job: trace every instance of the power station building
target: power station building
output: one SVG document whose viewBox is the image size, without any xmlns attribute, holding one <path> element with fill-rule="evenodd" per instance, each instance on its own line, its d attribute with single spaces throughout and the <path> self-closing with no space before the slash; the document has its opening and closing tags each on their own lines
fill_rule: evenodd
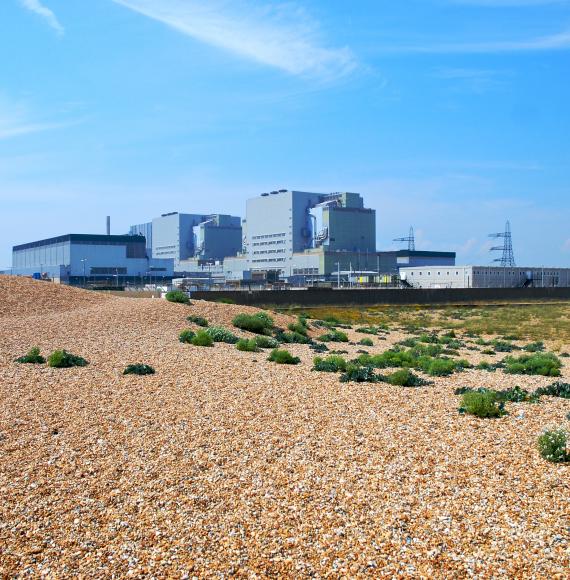
<svg viewBox="0 0 570 580">
<path fill-rule="evenodd" d="M 400 268 L 400 276 L 405 285 L 415 288 L 505 288 L 528 287 L 570 287 L 570 268 L 526 267 L 472 266 L 464 266 L 444 267 L 440 265 L 427 265 L 422 267 Z"/>
<path fill-rule="evenodd" d="M 150 238 L 150 255 L 154 258 L 174 260 L 174 267 L 176 271 L 197 267 L 204 263 L 222 261 L 225 257 L 237 255 L 243 248 L 241 218 L 234 216 L 219 214 L 206 215 L 172 212 L 164 214 L 148 223 L 131 226 L 129 234 L 136 235 L 144 234 L 147 239 L 147 246 Z"/>
<path fill-rule="evenodd" d="M 12 252 L 12 274 L 42 278 L 48 278 L 61 283 L 80 285 L 84 283 L 112 285 L 140 284 L 144 282 L 171 279 L 173 275 L 173 260 L 155 259 L 147 256 L 146 247 L 146 239 L 142 236 L 118 235 L 68 234 L 61 236 L 15 246 Z"/>
<path fill-rule="evenodd" d="M 362 196 L 358 193 L 342 192 L 328 194 L 286 190 L 269 192 L 248 200 L 246 206 L 246 217 L 243 223 L 244 237 L 244 249 L 241 256 L 224 260 L 224 272 L 227 280 L 261 280 L 270 273 L 279 278 L 301 284 L 309 280 L 327 280 L 342 271 L 369 276 L 376 274 L 397 275 L 400 265 L 419 265 L 430 263 L 455 264 L 455 252 L 418 252 L 405 250 L 389 252 L 376 252 L 376 213 L 374 209 L 365 208 Z"/>
</svg>

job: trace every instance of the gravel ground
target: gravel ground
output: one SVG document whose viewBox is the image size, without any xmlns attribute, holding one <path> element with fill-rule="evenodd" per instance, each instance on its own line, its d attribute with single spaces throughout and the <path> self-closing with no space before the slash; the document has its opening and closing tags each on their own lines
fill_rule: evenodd
<svg viewBox="0 0 570 580">
<path fill-rule="evenodd" d="M 0 277 L 0 451 L 0 577 L 28 576 L 133 577 L 344 577 L 364 576 L 512 578 L 570 578 L 570 467 L 545 463 L 536 452 L 536 438 L 545 426 L 567 425 L 570 401 L 546 397 L 538 404 L 508 404 L 509 415 L 491 421 L 458 414 L 457 386 L 534 387 L 551 383 L 543 377 L 518 377 L 472 370 L 437 380 L 431 386 L 413 389 L 371 384 L 342 384 L 334 374 L 310 372 L 313 354 L 306 345 L 289 347 L 303 362 L 293 368 L 266 362 L 267 353 L 239 353 L 232 344 L 203 348 L 180 344 L 176 338 L 190 312 L 228 326 L 234 314 L 254 308 L 198 302 L 189 307 L 150 299 L 113 298 L 43 283 Z M 63 347 L 90 360 L 85 368 L 51 369 L 41 365 L 17 365 L 12 360 L 37 344 L 44 353 Z M 122 376 L 125 365 L 137 362 L 152 364 L 158 373 L 148 377 Z M 380 352 L 403 336 L 395 331 L 367 351 Z M 473 363 L 483 357 L 476 351 L 462 351 Z M 570 368 L 563 368 L 564 380 L 570 381 Z M 290 319 L 276 315 L 279 326 Z M 340 345 L 353 353 L 361 347 Z M 348 332 L 354 341 L 365 336 Z"/>
</svg>

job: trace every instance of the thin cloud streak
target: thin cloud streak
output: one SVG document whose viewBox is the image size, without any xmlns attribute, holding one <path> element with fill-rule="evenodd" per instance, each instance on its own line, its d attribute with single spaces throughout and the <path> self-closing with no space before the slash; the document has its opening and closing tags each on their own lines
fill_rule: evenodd
<svg viewBox="0 0 570 580">
<path fill-rule="evenodd" d="M 312 77 L 324 80 L 335 80 L 350 73 L 358 66 L 349 48 L 327 48 L 321 41 L 317 24 L 302 9 L 291 3 L 262 7 L 257 6 L 249 0 L 229 2 L 225 0 L 210 0 L 206 3 L 196 0 L 112 0 L 116 3 L 167 25 L 199 41 L 225 50 L 241 57 L 282 70 L 292 75 Z"/>
<path fill-rule="evenodd" d="M 510 41 L 500 41 L 473 43 L 458 43 L 444 44 L 418 45 L 387 47 L 380 52 L 388 53 L 414 53 L 437 54 L 475 54 L 498 53 L 533 52 L 548 51 L 561 51 L 570 49 L 570 31 L 565 31 L 560 33 L 526 40 Z"/>
<path fill-rule="evenodd" d="M 43 18 L 51 28 L 55 30 L 60 35 L 64 34 L 65 30 L 52 10 L 41 3 L 40 0 L 19 0 L 21 5 L 25 8 Z"/>
</svg>

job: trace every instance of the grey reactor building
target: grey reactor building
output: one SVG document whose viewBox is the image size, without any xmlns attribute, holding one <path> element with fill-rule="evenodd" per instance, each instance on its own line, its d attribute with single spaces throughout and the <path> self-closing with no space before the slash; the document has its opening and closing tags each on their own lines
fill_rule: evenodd
<svg viewBox="0 0 570 580">
<path fill-rule="evenodd" d="M 129 234 L 118 236 L 102 235 L 72 234 L 13 247 L 13 274 L 47 277 L 67 284 L 110 282 L 119 285 L 179 278 L 198 279 L 202 278 L 235 284 L 279 280 L 299 285 L 318 280 L 336 280 L 340 275 L 364 282 L 387 281 L 398 274 L 400 268 L 436 265 L 451 266 L 455 264 L 455 252 L 402 251 L 376 251 L 376 213 L 374 209 L 365 208 L 362 196 L 356 193 L 318 193 L 278 190 L 247 200 L 245 218 L 221 214 L 166 213 L 145 223 L 131 226 Z"/>
</svg>

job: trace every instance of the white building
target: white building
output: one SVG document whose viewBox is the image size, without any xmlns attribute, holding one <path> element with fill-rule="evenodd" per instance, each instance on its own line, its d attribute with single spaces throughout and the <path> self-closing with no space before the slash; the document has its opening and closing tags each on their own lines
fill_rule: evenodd
<svg viewBox="0 0 570 580">
<path fill-rule="evenodd" d="M 570 268 L 532 267 L 519 267 L 505 268 L 497 266 L 427 266 L 423 267 L 400 267 L 400 277 L 405 284 L 415 288 L 493 288 L 536 287 L 570 287 Z"/>
</svg>

